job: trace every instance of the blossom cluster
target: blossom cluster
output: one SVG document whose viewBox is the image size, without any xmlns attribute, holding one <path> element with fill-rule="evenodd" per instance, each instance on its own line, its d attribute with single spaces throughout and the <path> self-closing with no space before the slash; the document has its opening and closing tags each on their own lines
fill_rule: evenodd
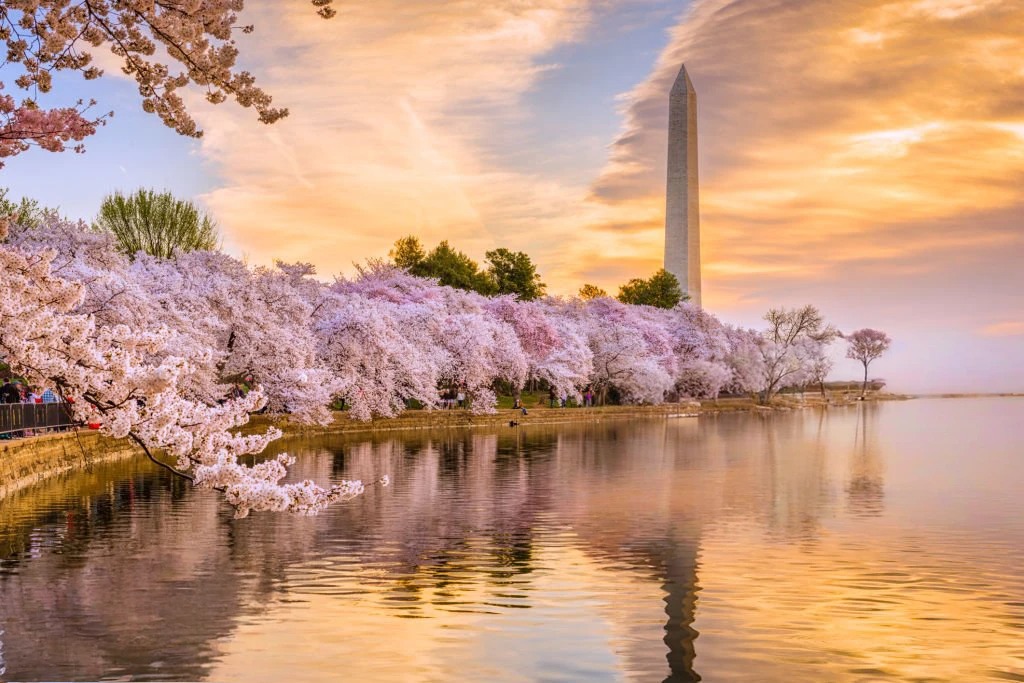
<svg viewBox="0 0 1024 683">
<path fill-rule="evenodd" d="M 12 95 L 0 93 L 0 158 L 16 155 L 34 145 L 52 152 L 64 151 L 67 142 L 79 142 L 93 133 L 112 113 L 90 118 L 85 114 L 96 102 L 42 111 L 35 97 L 52 91 L 55 72 L 77 71 L 87 81 L 104 75 L 93 59 L 94 50 L 108 48 L 120 63 L 124 74 L 135 79 L 144 111 L 158 115 L 164 124 L 185 135 L 199 138 L 202 134 L 179 92 L 191 84 L 205 91 L 205 99 L 216 105 L 232 97 L 241 106 L 254 108 L 263 123 L 272 123 L 289 114 L 287 109 L 272 106 L 272 97 L 256 85 L 254 75 L 237 67 L 238 50 L 233 32 L 251 33 L 255 27 L 239 24 L 245 0 L 183 0 L 177 3 L 149 0 L 91 0 L 83 3 L 60 0 L 6 0 L 0 4 L 0 43 L 6 47 L 5 66 L 22 71 L 13 84 L 31 95 L 19 104 Z M 337 14 L 330 0 L 310 0 L 316 13 L 327 20 Z"/>
<path fill-rule="evenodd" d="M 133 438 L 150 452 L 159 451 L 174 460 L 174 468 L 200 486 L 222 490 L 242 516 L 250 510 L 288 510 L 309 514 L 364 490 L 358 481 L 325 489 L 310 482 L 283 484 L 290 458 L 285 455 L 253 465 L 242 464 L 240 457 L 261 452 L 280 432 L 242 436 L 238 431 L 252 412 L 263 408 L 309 422 L 327 423 L 331 401 L 342 400 L 354 419 L 397 415 L 413 401 L 428 409 L 440 406 L 439 388 L 459 387 L 475 412 L 493 412 L 498 388 L 517 393 L 529 381 L 541 383 L 561 398 L 581 397 L 583 391 L 629 403 L 659 403 L 670 397 L 716 397 L 722 390 L 749 391 L 808 379 L 814 341 L 794 335 L 785 345 L 764 334 L 727 326 L 707 312 L 685 303 L 669 310 L 624 304 L 606 296 L 590 300 L 550 297 L 529 302 L 506 296 L 492 298 L 443 286 L 384 262 L 370 262 L 354 277 L 322 283 L 309 264 L 278 264 L 273 268 L 252 268 L 220 252 L 191 252 L 169 259 L 120 255 L 110 235 L 50 215 L 39 227 L 14 227 L 0 242 L 0 357 L 20 373 L 81 399 L 74 404 L 82 420 L 100 418 L 108 434 Z M 788 369 L 783 377 L 765 377 L 770 362 Z M 241 382 L 258 388 L 245 394 L 236 388 Z"/>
</svg>

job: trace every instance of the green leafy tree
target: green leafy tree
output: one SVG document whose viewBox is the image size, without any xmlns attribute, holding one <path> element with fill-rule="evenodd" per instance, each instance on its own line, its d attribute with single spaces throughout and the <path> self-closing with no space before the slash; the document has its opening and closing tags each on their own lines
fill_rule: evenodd
<svg viewBox="0 0 1024 683">
<path fill-rule="evenodd" d="M 421 275 L 419 271 L 423 269 L 423 264 L 426 258 L 426 254 L 418 237 L 410 235 L 397 240 L 389 254 L 389 256 L 395 265 L 417 275 Z"/>
<path fill-rule="evenodd" d="M 594 285 L 587 283 L 580 288 L 578 295 L 582 300 L 590 300 L 598 298 L 606 297 L 608 296 L 607 292 L 603 289 Z"/>
<path fill-rule="evenodd" d="M 40 225 L 45 215 L 52 210 L 41 207 L 37 200 L 22 197 L 19 201 L 15 202 L 8 195 L 10 191 L 6 188 L 0 188 L 0 220 L 5 220 L 12 224 L 16 224 L 26 227 L 36 227 Z"/>
<path fill-rule="evenodd" d="M 482 294 L 493 294 L 493 286 L 486 273 L 480 271 L 478 264 L 465 254 L 452 248 L 447 241 L 442 241 L 423 260 L 420 268 L 421 272 L 414 272 L 414 274 L 436 278 L 440 284 L 460 289 L 478 292 Z"/>
<path fill-rule="evenodd" d="M 645 305 L 668 309 L 672 308 L 680 302 L 689 298 L 683 295 L 678 280 L 675 276 L 664 269 L 660 269 L 648 279 L 634 278 L 621 287 L 617 298 L 624 303 L 638 305 Z"/>
<path fill-rule="evenodd" d="M 96 226 L 113 234 L 123 252 L 130 256 L 141 251 L 159 258 L 172 258 L 176 252 L 211 251 L 218 248 L 219 234 L 215 223 L 190 202 L 174 198 L 170 191 L 158 193 L 152 190 L 141 189 L 127 196 L 117 192 L 104 198 L 96 222 Z"/>
<path fill-rule="evenodd" d="M 488 265 L 487 274 L 491 281 L 495 294 L 515 294 L 522 300 L 534 300 L 544 295 L 546 288 L 530 257 L 525 252 L 513 252 L 505 248 L 499 248 L 485 253 Z"/>
</svg>

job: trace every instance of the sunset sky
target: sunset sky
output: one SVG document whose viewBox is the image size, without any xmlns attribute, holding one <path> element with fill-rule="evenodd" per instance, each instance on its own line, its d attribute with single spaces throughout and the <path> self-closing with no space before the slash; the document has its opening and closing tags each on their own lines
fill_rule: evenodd
<svg viewBox="0 0 1024 683">
<path fill-rule="evenodd" d="M 92 218 L 104 193 L 143 186 L 165 187 L 205 204 L 223 228 L 226 250 L 259 265 L 277 259 L 312 261 L 323 277 L 352 270 L 352 262 L 385 255 L 396 238 L 415 233 L 429 246 L 445 238 L 480 260 L 486 249 L 504 245 L 532 254 L 552 294 L 572 294 L 586 281 L 614 290 L 628 278 L 648 275 L 662 265 L 667 93 L 683 61 L 698 93 L 704 306 L 728 322 L 756 325 L 767 307 L 814 303 L 843 331 L 877 326 L 895 337 L 894 349 L 871 370 L 897 391 L 1024 391 L 1024 7 L 1019 0 L 510 0 L 339 0 L 336 19 L 320 21 L 305 0 L 250 0 L 244 16 L 258 31 L 239 40 L 248 67 L 292 116 L 268 128 L 252 112 L 227 103 L 213 108 L 196 95 L 193 106 L 206 135 L 200 142 L 181 138 L 141 111 L 134 86 L 111 68 L 100 86 L 66 78 L 61 97 L 94 97 L 117 114 L 80 155 L 33 152 L 6 162 L 0 183 L 77 217 Z M 856 378 L 858 366 L 842 360 L 834 375 Z"/>
</svg>

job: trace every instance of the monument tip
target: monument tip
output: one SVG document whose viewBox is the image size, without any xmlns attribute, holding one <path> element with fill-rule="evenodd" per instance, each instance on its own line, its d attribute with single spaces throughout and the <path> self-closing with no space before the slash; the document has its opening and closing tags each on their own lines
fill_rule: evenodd
<svg viewBox="0 0 1024 683">
<path fill-rule="evenodd" d="M 686 68 L 685 64 L 681 64 L 680 68 L 672 88 L 672 92 L 676 92 L 682 90 L 693 91 L 694 89 Z"/>
</svg>

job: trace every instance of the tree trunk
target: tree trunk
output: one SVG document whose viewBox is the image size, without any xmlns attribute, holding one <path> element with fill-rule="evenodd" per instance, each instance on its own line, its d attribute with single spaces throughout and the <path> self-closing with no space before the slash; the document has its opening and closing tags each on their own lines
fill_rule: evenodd
<svg viewBox="0 0 1024 683">
<path fill-rule="evenodd" d="M 868 363 L 864 361 L 864 380 L 862 386 L 861 400 L 865 398 L 868 379 Z"/>
</svg>

